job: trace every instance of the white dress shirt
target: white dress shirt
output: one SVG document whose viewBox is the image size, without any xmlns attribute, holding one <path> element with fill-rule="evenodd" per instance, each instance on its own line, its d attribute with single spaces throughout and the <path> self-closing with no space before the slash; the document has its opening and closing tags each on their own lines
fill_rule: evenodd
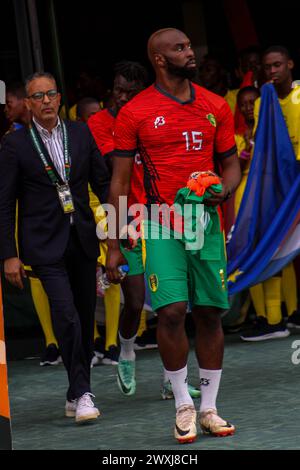
<svg viewBox="0 0 300 470">
<path fill-rule="evenodd" d="M 63 180 L 66 181 L 63 140 L 63 136 L 61 123 L 59 118 L 56 126 L 52 129 L 51 133 L 46 129 L 41 126 L 33 117 L 34 123 L 45 146 L 54 165 L 57 171 Z"/>
<path fill-rule="evenodd" d="M 64 182 L 66 182 L 65 162 L 64 157 L 64 152 L 63 135 L 61 122 L 59 118 L 56 126 L 52 129 L 51 133 L 46 129 L 39 124 L 33 116 L 34 123 L 45 146 L 54 165 L 57 171 L 61 177 Z M 72 226 L 74 222 L 72 213 L 70 215 L 70 222 Z M 69 157 L 70 160 L 70 154 Z"/>
</svg>

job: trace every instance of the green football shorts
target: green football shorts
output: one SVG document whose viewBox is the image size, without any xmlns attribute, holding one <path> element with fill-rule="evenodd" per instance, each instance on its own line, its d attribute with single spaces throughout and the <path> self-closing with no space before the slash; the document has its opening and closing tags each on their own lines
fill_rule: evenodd
<svg viewBox="0 0 300 470">
<path fill-rule="evenodd" d="M 140 274 L 144 274 L 145 271 L 143 263 L 142 248 L 142 243 L 141 239 L 138 239 L 138 242 L 136 247 L 130 250 L 125 249 L 121 243 L 121 251 L 124 256 L 126 259 L 129 267 L 129 271 L 128 276 L 138 275 Z"/>
<path fill-rule="evenodd" d="M 173 238 L 165 239 L 161 236 L 163 229 L 153 222 L 151 222 L 152 234 L 146 237 L 146 272 L 153 310 L 181 301 L 190 302 L 192 306 L 210 306 L 225 309 L 229 309 L 227 285 L 226 261 L 224 237 L 219 228 L 215 233 L 211 233 L 205 237 L 203 248 L 194 255 L 188 250 L 182 240 Z M 158 232 L 153 236 L 156 228 Z"/>
</svg>

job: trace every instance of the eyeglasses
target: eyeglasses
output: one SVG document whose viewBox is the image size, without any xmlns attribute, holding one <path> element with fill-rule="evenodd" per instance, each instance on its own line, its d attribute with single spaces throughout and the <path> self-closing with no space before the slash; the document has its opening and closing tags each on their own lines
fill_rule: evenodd
<svg viewBox="0 0 300 470">
<path fill-rule="evenodd" d="M 28 98 L 32 98 L 35 101 L 43 101 L 46 94 L 49 99 L 49 100 L 53 100 L 57 97 L 58 93 L 58 91 L 54 89 L 50 90 L 46 91 L 48 92 L 37 92 L 28 97 Z"/>
</svg>

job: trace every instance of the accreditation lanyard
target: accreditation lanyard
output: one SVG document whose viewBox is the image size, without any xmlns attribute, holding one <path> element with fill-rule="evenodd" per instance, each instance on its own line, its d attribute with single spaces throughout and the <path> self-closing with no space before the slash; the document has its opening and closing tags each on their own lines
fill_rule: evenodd
<svg viewBox="0 0 300 470">
<path fill-rule="evenodd" d="M 61 183 L 58 178 L 54 169 L 49 160 L 51 160 L 46 148 L 44 152 L 38 138 L 37 131 L 33 125 L 30 126 L 29 130 L 33 143 L 40 158 L 44 165 L 47 174 L 52 184 L 56 187 L 59 199 L 64 213 L 70 213 L 75 211 L 71 191 L 68 183 L 70 176 L 70 161 L 69 152 L 68 137 L 66 128 L 65 123 L 61 121 L 63 136 L 63 140 L 64 162 L 65 170 L 66 182 Z"/>
</svg>

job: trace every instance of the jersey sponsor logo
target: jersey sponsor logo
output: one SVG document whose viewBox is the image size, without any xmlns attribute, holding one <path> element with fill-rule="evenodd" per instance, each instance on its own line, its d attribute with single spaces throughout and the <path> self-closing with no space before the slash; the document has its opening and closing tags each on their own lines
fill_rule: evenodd
<svg viewBox="0 0 300 470">
<path fill-rule="evenodd" d="M 206 116 L 208 120 L 214 128 L 215 126 L 216 128 L 216 120 L 215 116 L 211 113 Z"/>
<path fill-rule="evenodd" d="M 200 380 L 200 385 L 205 386 L 209 386 L 210 382 L 210 379 L 202 378 Z"/>
<path fill-rule="evenodd" d="M 159 116 L 158 118 L 157 116 L 154 122 L 154 127 L 157 128 L 160 126 L 161 126 L 165 125 L 166 121 L 165 123 L 165 118 L 163 116 Z"/>
<path fill-rule="evenodd" d="M 156 274 L 151 274 L 149 277 L 149 286 L 151 290 L 151 291 L 155 293 L 158 289 L 158 278 Z"/>
</svg>

